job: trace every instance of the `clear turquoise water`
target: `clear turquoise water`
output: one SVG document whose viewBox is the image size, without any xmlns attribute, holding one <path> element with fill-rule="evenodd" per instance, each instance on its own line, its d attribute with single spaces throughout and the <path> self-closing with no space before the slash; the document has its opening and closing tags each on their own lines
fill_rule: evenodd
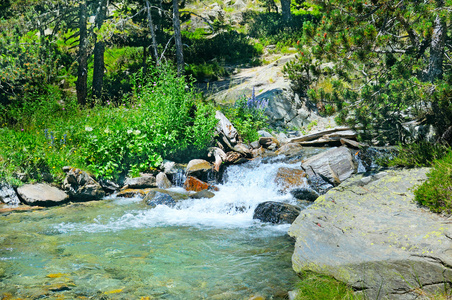
<svg viewBox="0 0 452 300">
<path fill-rule="evenodd" d="M 252 214 L 256 205 L 261 202 L 271 200 L 294 202 L 290 195 L 281 195 L 273 181 L 277 168 L 286 165 L 282 163 L 262 164 L 254 163 L 228 169 L 228 182 L 222 185 L 214 198 L 182 201 L 174 209 L 162 205 L 150 210 L 140 199 L 107 199 L 100 201 L 74 204 L 38 211 L 11 214 L 0 216 L 0 295 L 13 298 L 48 299 L 140 299 L 145 296 L 151 299 L 246 299 L 259 295 L 269 299 L 282 299 L 288 291 L 294 288 L 297 278 L 291 267 L 293 244 L 287 235 L 288 225 L 274 225 L 264 224 L 252 219 Z"/>
</svg>

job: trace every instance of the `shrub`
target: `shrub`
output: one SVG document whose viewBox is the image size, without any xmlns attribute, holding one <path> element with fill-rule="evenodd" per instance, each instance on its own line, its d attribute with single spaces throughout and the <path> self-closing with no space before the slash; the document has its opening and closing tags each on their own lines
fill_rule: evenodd
<svg viewBox="0 0 452 300">
<path fill-rule="evenodd" d="M 410 144 L 402 145 L 397 146 L 397 155 L 385 161 L 378 161 L 383 165 L 387 166 L 410 167 L 420 167 L 431 166 L 436 159 L 440 159 L 446 155 L 449 151 L 449 147 L 439 144 L 435 144 L 423 141 L 418 142 Z"/>
<path fill-rule="evenodd" d="M 137 176 L 139 172 L 147 171 L 160 165 L 163 157 L 171 159 L 177 158 L 186 160 L 196 153 L 205 149 L 211 141 L 216 123 L 212 108 L 201 103 L 195 103 L 196 96 L 190 84 L 185 83 L 185 77 L 177 77 L 173 68 L 169 66 L 163 66 L 158 68 L 151 69 L 148 74 L 138 74 L 134 79 L 134 92 L 133 100 L 118 107 L 108 107 L 113 105 L 108 102 L 106 107 L 97 107 L 93 112 L 98 119 L 91 117 L 85 125 L 86 142 L 83 143 L 83 154 L 91 170 L 98 176 L 109 178 L 116 178 L 127 173 L 132 176 Z"/>
<path fill-rule="evenodd" d="M 428 180 L 425 182 L 415 190 L 415 201 L 422 205 L 427 207 L 432 211 L 437 213 L 444 212 L 449 214 L 452 213 L 452 151 L 449 150 L 443 158 L 435 161 L 433 167 L 429 173 L 427 174 Z"/>
<path fill-rule="evenodd" d="M 225 109 L 225 115 L 233 124 L 245 142 L 253 142 L 259 138 L 257 131 L 263 128 L 267 127 L 266 121 L 268 120 L 264 113 L 268 104 L 268 100 L 264 99 L 257 99 L 255 95 L 254 88 L 252 95 L 249 99 L 244 96 L 237 100 L 234 106 Z"/>
</svg>

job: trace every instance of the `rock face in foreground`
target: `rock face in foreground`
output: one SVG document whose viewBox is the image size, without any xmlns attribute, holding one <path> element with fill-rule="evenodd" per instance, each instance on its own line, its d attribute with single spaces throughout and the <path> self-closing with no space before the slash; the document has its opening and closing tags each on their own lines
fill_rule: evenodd
<svg viewBox="0 0 452 300">
<path fill-rule="evenodd" d="M 31 205 L 50 206 L 59 205 L 68 201 L 69 196 L 63 191 L 55 187 L 45 184 L 26 184 L 20 187 L 19 187 L 17 191 L 19 195 L 23 200 L 26 204 Z"/>
<path fill-rule="evenodd" d="M 292 260 L 294 271 L 310 270 L 329 275 L 352 286 L 366 295 L 368 299 L 417 299 L 415 289 L 421 287 L 424 291 L 443 290 L 445 282 L 452 283 L 452 220 L 429 212 L 414 203 L 410 188 L 425 180 L 428 169 L 418 169 L 391 171 L 384 172 L 371 177 L 356 176 L 317 199 L 311 207 L 302 211 L 289 230 L 289 234 L 297 239 Z"/>
</svg>

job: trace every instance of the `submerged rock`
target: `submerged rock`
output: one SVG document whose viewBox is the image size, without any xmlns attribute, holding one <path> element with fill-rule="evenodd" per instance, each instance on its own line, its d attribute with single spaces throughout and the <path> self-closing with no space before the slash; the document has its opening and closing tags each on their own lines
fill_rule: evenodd
<svg viewBox="0 0 452 300">
<path fill-rule="evenodd" d="M 362 175 L 354 177 L 320 197 L 307 209 L 302 211 L 289 230 L 289 234 L 297 240 L 292 260 L 295 272 L 312 271 L 328 275 L 346 283 L 362 293 L 369 299 L 417 299 L 416 289 L 421 288 L 434 293 L 443 290 L 445 285 L 452 283 L 452 235 L 451 220 L 418 207 L 413 201 L 412 187 L 425 181 L 428 168 L 404 170 L 388 171 L 364 181 Z"/>
<path fill-rule="evenodd" d="M 257 219 L 263 222 L 268 222 L 276 224 L 291 223 L 296 219 L 299 214 L 301 210 L 300 208 L 289 204 L 271 201 L 267 201 L 259 204 L 256 208 L 253 215 L 253 219 Z"/>
<path fill-rule="evenodd" d="M 151 200 L 155 197 L 157 193 L 161 193 L 170 195 L 175 201 L 184 200 L 188 199 L 188 193 L 181 193 L 173 191 L 172 191 L 156 188 L 152 189 L 151 188 L 149 192 L 148 192 L 143 200 L 146 202 L 149 200 Z"/>
<path fill-rule="evenodd" d="M 176 205 L 176 201 L 168 194 L 166 193 L 156 192 L 154 196 L 153 197 L 146 200 L 146 204 L 153 208 L 154 208 L 158 205 L 165 205 L 170 207 L 174 207 Z"/>
<path fill-rule="evenodd" d="M 47 184 L 26 184 L 18 188 L 17 191 L 23 202 L 29 205 L 50 206 L 59 205 L 65 203 L 69 200 L 69 195 L 63 191 L 55 187 L 51 186 Z"/>
<path fill-rule="evenodd" d="M 212 192 L 207 190 L 203 190 L 189 196 L 190 198 L 194 199 L 211 198 L 212 198 L 216 195 Z"/>
<path fill-rule="evenodd" d="M 15 191 L 12 186 L 5 182 L 0 182 L 0 202 L 10 205 L 14 205 L 15 206 L 20 204 L 20 201 Z"/>
<path fill-rule="evenodd" d="M 68 167 L 64 167 L 63 169 L 66 173 L 66 177 L 63 183 L 63 188 L 69 195 L 73 200 L 79 201 L 83 201 L 98 200 L 104 197 L 105 193 L 100 184 L 96 181 L 86 172 L 76 168 Z"/>
</svg>

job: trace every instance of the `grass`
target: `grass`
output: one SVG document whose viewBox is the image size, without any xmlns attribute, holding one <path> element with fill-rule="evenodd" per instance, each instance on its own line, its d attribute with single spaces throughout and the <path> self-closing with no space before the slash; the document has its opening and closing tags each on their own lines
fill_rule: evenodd
<svg viewBox="0 0 452 300">
<path fill-rule="evenodd" d="M 321 299 L 336 300 L 342 300 L 363 299 L 362 297 L 355 295 L 352 289 L 344 283 L 340 282 L 335 279 L 331 277 L 310 272 L 306 272 L 301 275 L 301 280 L 298 285 L 297 294 L 296 300 L 317 300 Z"/>
</svg>

